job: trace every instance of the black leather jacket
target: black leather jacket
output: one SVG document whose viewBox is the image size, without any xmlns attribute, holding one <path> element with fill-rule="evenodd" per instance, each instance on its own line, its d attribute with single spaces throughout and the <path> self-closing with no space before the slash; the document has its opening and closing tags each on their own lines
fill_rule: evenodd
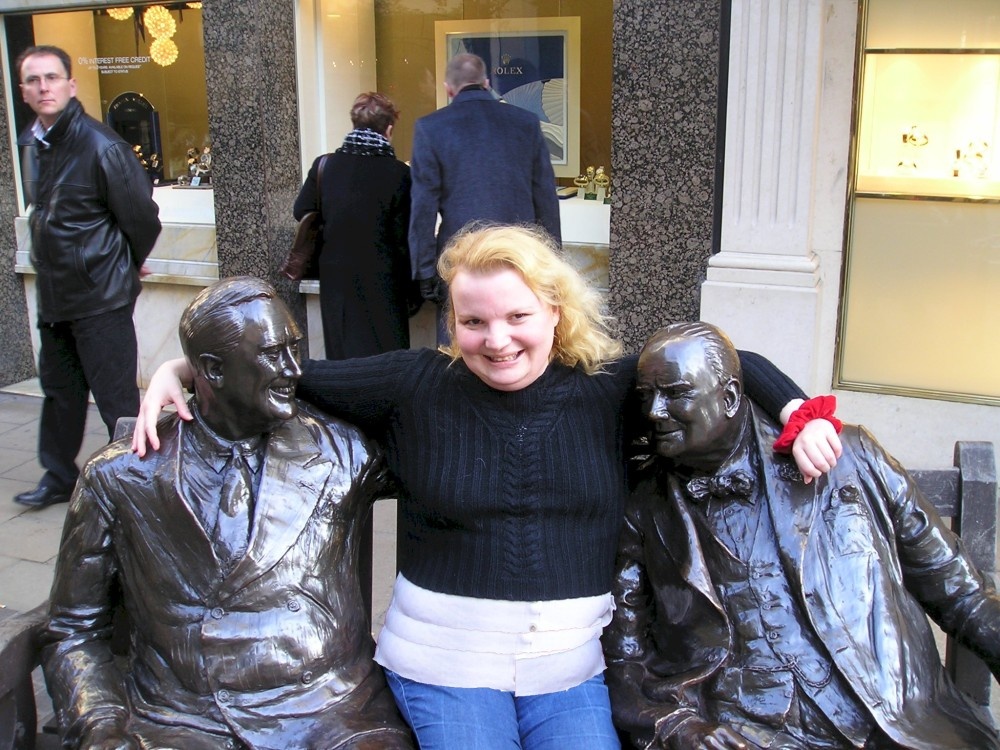
<svg viewBox="0 0 1000 750">
<path fill-rule="evenodd" d="M 37 300 L 39 323 L 53 323 L 91 316 L 132 304 L 140 291 L 138 270 L 152 250 L 161 228 L 150 181 L 128 144 L 111 129 L 87 115 L 74 97 L 45 137 L 50 147 L 41 147 L 29 128 L 20 136 L 26 197 L 32 207 L 30 215 L 31 261 L 37 273 Z"/>
</svg>

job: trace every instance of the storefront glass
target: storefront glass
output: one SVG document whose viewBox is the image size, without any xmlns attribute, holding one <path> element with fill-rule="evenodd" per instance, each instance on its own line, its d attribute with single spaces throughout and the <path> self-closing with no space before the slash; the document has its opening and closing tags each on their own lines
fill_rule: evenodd
<svg viewBox="0 0 1000 750">
<path fill-rule="evenodd" d="M 24 48 L 37 44 L 51 44 L 67 50 L 73 63 L 72 73 L 77 82 L 77 95 L 88 114 L 107 123 L 129 141 L 156 186 L 156 197 L 165 221 L 213 224 L 210 151 L 201 2 L 179 2 L 3 16 L 4 34 L 13 129 L 18 134 L 35 116 L 19 97 L 19 77 L 13 63 Z M 184 193 L 172 192 L 181 187 Z"/>
<path fill-rule="evenodd" d="M 931 0 L 870 0 L 862 5 L 861 50 L 849 228 L 839 348 L 838 387 L 973 402 L 1000 403 L 1000 301 L 1000 163 L 996 151 L 1000 143 L 1000 6 L 993 0 L 959 0 L 945 5 Z"/>
<path fill-rule="evenodd" d="M 511 4 L 467 0 L 299 0 L 300 117 L 302 121 L 304 169 L 319 154 L 336 148 L 350 127 L 348 115 L 353 98 L 361 91 L 377 90 L 391 97 L 403 113 L 392 138 L 399 159 L 410 159 L 414 120 L 446 104 L 442 83 L 446 60 L 458 50 L 473 51 L 488 59 L 492 87 L 512 103 L 535 110 L 542 118 L 559 183 L 568 186 L 587 166 L 602 167 L 613 177 L 611 158 L 612 0 L 539 0 Z"/>
<path fill-rule="evenodd" d="M 608 289 L 611 199 L 615 178 L 611 155 L 612 30 L 612 0 L 529 0 L 525 2 L 500 3 L 471 0 L 299 0 L 297 19 L 297 61 L 302 170 L 304 176 L 315 158 L 338 148 L 351 128 L 349 110 L 359 92 L 376 90 L 389 96 L 402 112 L 391 139 L 398 158 L 411 159 L 414 121 L 448 104 L 442 81 L 447 61 L 455 52 L 471 51 L 487 59 L 491 88 L 513 106 L 522 106 L 538 113 L 549 144 L 558 185 L 562 187 L 560 206 L 563 247 L 567 258 L 596 289 Z M 599 180 L 592 181 L 590 199 L 578 194 L 577 179 L 588 172 L 596 176 L 600 167 L 610 178 L 610 189 L 597 187 Z"/>
</svg>

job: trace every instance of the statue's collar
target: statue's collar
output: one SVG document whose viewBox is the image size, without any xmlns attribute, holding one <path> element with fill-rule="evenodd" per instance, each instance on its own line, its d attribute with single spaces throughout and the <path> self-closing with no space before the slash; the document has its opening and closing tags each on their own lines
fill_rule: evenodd
<svg viewBox="0 0 1000 750">
<path fill-rule="evenodd" d="M 231 441 L 224 438 L 212 430 L 206 423 L 198 407 L 196 398 L 192 398 L 188 403 L 194 418 L 193 428 L 190 433 L 197 446 L 199 455 L 217 472 L 222 473 L 230 457 L 237 451 L 246 456 L 259 457 L 264 441 L 264 435 L 257 435 L 243 440 Z"/>
</svg>

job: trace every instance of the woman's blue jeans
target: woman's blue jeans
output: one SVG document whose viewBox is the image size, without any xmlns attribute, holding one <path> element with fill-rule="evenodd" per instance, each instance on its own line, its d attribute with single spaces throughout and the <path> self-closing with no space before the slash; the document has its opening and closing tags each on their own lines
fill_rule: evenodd
<svg viewBox="0 0 1000 750">
<path fill-rule="evenodd" d="M 508 692 L 485 688 L 451 688 L 415 682 L 386 670 L 386 677 L 401 713 L 416 735 L 421 750 L 565 750 L 570 747 L 591 750 L 620 750 L 621 746 L 612 723 L 608 692 L 601 674 L 569 690 L 541 695 L 517 697 Z"/>
</svg>

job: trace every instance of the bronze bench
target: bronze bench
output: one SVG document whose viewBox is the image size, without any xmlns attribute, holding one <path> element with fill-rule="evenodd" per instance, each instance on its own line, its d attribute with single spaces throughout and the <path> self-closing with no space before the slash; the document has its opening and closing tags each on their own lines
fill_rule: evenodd
<svg viewBox="0 0 1000 750">
<path fill-rule="evenodd" d="M 994 446 L 988 442 L 959 442 L 955 445 L 953 469 L 915 470 L 910 472 L 929 499 L 933 501 L 941 515 L 952 520 L 953 528 L 962 538 L 973 560 L 982 571 L 995 579 L 997 528 L 997 476 Z M 10 614 L 0 621 L 0 750 L 22 750 L 58 748 L 59 743 L 52 727 L 37 734 L 36 708 L 31 673 L 39 664 L 39 639 L 44 623 L 47 605 L 43 604 L 30 612 Z M 956 683 L 980 705 L 989 706 L 992 675 L 981 661 L 948 638 L 944 663 Z"/>
</svg>

